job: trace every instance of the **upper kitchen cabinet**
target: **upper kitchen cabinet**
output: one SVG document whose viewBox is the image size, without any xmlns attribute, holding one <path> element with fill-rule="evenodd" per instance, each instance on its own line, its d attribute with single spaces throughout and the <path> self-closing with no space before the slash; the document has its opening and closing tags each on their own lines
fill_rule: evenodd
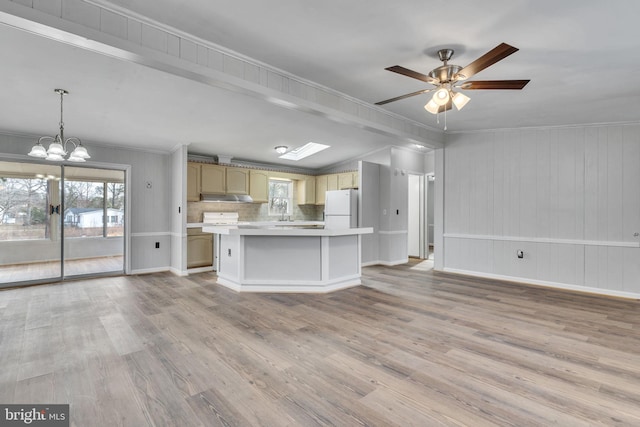
<svg viewBox="0 0 640 427">
<path fill-rule="evenodd" d="M 226 167 L 226 194 L 232 194 L 245 195 L 249 194 L 250 183 L 249 182 L 249 169 Z"/>
<path fill-rule="evenodd" d="M 222 166 L 209 164 L 201 164 L 201 171 L 200 178 L 201 187 L 200 192 L 207 194 L 226 194 L 226 168 Z"/>
<path fill-rule="evenodd" d="M 249 177 L 249 194 L 253 200 L 254 203 L 268 203 L 268 186 L 269 176 L 267 171 L 259 170 L 250 170 Z"/>
<path fill-rule="evenodd" d="M 322 175 L 316 176 L 315 205 L 323 205 L 325 202 L 325 194 L 327 190 L 328 180 L 328 175 Z"/>
<path fill-rule="evenodd" d="M 201 165 L 197 163 L 187 162 L 187 202 L 200 201 L 200 181 Z"/>
<path fill-rule="evenodd" d="M 342 190 L 343 189 L 358 188 L 359 184 L 358 172 L 346 172 L 338 174 L 338 189 Z"/>
<path fill-rule="evenodd" d="M 338 181 L 338 175 L 336 174 L 332 174 L 327 176 L 327 191 L 339 190 Z M 323 198 L 323 204 L 324 202 L 324 196 Z"/>
<path fill-rule="evenodd" d="M 211 194 L 232 194 L 245 195 L 249 194 L 249 170 L 247 169 L 208 164 L 200 164 L 200 193 Z"/>
<path fill-rule="evenodd" d="M 316 178 L 312 176 L 303 178 L 297 181 L 297 197 L 299 205 L 312 205 L 316 203 Z"/>
<path fill-rule="evenodd" d="M 327 175 L 316 176 L 316 184 L 315 205 L 324 205 L 325 203 L 326 191 L 331 191 L 340 189 L 339 184 L 339 174 L 331 174 Z"/>
</svg>

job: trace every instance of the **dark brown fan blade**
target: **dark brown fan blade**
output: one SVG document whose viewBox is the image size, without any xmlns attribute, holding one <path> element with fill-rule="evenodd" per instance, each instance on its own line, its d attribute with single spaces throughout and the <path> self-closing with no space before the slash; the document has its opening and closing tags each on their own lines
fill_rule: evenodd
<svg viewBox="0 0 640 427">
<path fill-rule="evenodd" d="M 423 90 L 422 90 L 407 94 L 393 98 L 375 103 L 375 105 L 382 105 L 403 99 L 414 96 L 431 91 L 433 89 L 425 89 Z"/>
<path fill-rule="evenodd" d="M 465 67 L 459 72 L 457 74 L 459 80 L 467 79 L 479 72 L 494 64 L 508 56 L 518 51 L 519 49 L 502 42 L 501 44 L 474 61 Z"/>
<path fill-rule="evenodd" d="M 491 81 L 471 81 L 465 82 L 460 85 L 460 89 L 468 90 L 491 89 L 515 90 L 519 90 L 523 88 L 527 85 L 530 80 L 495 80 Z"/>
<path fill-rule="evenodd" d="M 410 77 L 429 83 L 434 84 L 438 84 L 439 82 L 438 80 L 428 76 L 412 70 L 403 67 L 398 65 L 388 67 L 384 69 L 390 71 L 397 73 Z"/>
</svg>

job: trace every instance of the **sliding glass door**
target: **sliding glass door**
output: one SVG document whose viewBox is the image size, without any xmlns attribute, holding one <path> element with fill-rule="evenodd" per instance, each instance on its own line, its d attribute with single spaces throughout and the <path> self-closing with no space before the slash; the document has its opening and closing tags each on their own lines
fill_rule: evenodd
<svg viewBox="0 0 640 427">
<path fill-rule="evenodd" d="M 91 276 L 124 272 L 125 186 L 124 171 L 40 164 L 0 161 L 0 287 L 61 280 L 67 277 Z"/>
<path fill-rule="evenodd" d="M 125 193 L 124 171 L 66 166 L 64 170 L 64 213 L 63 211 L 64 259 L 63 272 L 65 277 L 92 275 L 104 273 L 123 272 L 124 261 Z"/>
<path fill-rule="evenodd" d="M 60 227 L 61 222 L 60 208 L 62 167 L 54 165 L 41 165 L 12 162 L 0 162 L 0 286 L 10 286 L 23 282 L 51 281 L 62 277 Z"/>
</svg>

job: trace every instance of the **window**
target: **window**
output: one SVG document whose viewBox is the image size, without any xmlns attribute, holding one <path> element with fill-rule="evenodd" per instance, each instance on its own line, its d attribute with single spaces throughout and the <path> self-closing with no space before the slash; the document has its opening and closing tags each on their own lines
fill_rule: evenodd
<svg viewBox="0 0 640 427">
<path fill-rule="evenodd" d="M 287 215 L 292 215 L 293 193 L 293 184 L 291 180 L 269 179 L 269 204 L 268 213 L 270 216 Z"/>
<path fill-rule="evenodd" d="M 49 237 L 47 224 L 49 219 L 48 206 L 48 196 L 51 182 L 57 182 L 42 178 L 28 178 L 5 176 L 0 176 L 0 240 L 21 240 L 44 239 Z"/>
<path fill-rule="evenodd" d="M 123 235 L 124 201 L 124 184 L 115 182 L 76 180 L 66 180 L 65 185 L 65 213 L 64 217 L 65 237 L 107 237 Z"/>
</svg>

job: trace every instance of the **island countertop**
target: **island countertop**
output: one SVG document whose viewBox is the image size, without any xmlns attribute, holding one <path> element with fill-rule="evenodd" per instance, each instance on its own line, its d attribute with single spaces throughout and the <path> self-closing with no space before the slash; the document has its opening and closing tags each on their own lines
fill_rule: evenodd
<svg viewBox="0 0 640 427">
<path fill-rule="evenodd" d="M 306 225 L 298 223 L 292 223 L 273 225 L 271 222 L 266 224 L 241 224 L 232 226 L 228 225 L 211 225 L 203 224 L 202 231 L 216 234 L 244 236 L 307 236 L 325 237 L 369 234 L 374 232 L 372 227 L 341 229 L 332 229 L 320 228 L 316 225 Z"/>
<path fill-rule="evenodd" d="M 241 221 L 236 224 L 238 225 L 258 227 L 279 226 L 318 226 L 316 227 L 325 226 L 323 221 L 300 220 L 284 221 L 280 221 L 274 220 L 272 221 Z M 215 226 L 220 224 L 201 222 L 188 222 L 186 225 L 187 228 L 201 228 L 205 226 Z"/>
</svg>

